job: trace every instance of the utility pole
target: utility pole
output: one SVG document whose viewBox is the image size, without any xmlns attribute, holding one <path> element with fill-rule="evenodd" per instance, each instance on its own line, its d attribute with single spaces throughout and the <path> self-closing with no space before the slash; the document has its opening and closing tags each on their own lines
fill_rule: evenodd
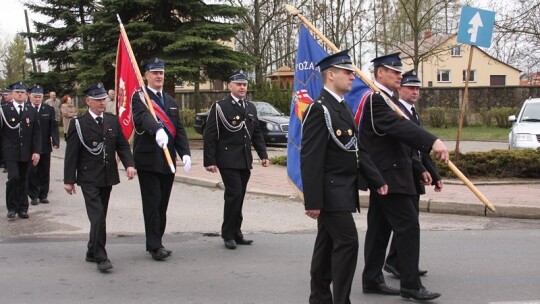
<svg viewBox="0 0 540 304">
<path fill-rule="evenodd" d="M 37 72 L 36 63 L 34 56 L 34 52 L 33 47 L 32 40 L 30 36 L 31 35 L 28 35 L 28 40 L 29 44 L 30 51 L 33 71 L 35 73 Z M 30 34 L 31 33 L 30 30 L 28 14 L 26 8 L 24 11 L 26 24 L 27 32 L 29 34 Z"/>
</svg>

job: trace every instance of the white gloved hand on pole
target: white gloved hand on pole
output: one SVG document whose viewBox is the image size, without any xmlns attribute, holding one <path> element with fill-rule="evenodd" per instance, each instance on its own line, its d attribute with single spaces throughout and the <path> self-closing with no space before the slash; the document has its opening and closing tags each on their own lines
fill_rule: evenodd
<svg viewBox="0 0 540 304">
<path fill-rule="evenodd" d="M 183 155 L 182 160 L 182 161 L 184 165 L 184 171 L 187 172 L 190 170 L 191 166 L 191 157 L 188 155 Z"/>
<path fill-rule="evenodd" d="M 156 133 L 156 137 L 155 135 L 157 145 L 161 148 L 165 147 L 168 143 L 168 137 L 165 131 L 161 127 Z"/>
</svg>

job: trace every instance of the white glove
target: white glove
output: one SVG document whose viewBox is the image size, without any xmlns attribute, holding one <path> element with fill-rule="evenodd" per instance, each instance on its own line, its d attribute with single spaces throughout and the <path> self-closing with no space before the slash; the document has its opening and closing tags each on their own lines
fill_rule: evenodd
<svg viewBox="0 0 540 304">
<path fill-rule="evenodd" d="M 168 137 L 165 131 L 161 127 L 156 133 L 156 137 L 155 135 L 157 145 L 161 148 L 165 147 L 168 143 Z"/>
<path fill-rule="evenodd" d="M 184 171 L 187 172 L 190 170 L 191 166 L 191 157 L 189 155 L 185 155 L 182 157 L 182 161 L 184 165 Z"/>
</svg>

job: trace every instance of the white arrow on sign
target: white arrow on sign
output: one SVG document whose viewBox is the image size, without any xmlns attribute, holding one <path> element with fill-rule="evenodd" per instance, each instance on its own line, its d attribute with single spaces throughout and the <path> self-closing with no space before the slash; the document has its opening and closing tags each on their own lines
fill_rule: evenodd
<svg viewBox="0 0 540 304">
<path fill-rule="evenodd" d="M 472 28 L 468 29 L 468 33 L 471 34 L 471 38 L 470 41 L 474 43 L 476 43 L 477 38 L 478 30 L 479 27 L 483 27 L 483 24 L 479 12 L 477 12 L 470 21 L 469 24 L 471 27 Z"/>
</svg>

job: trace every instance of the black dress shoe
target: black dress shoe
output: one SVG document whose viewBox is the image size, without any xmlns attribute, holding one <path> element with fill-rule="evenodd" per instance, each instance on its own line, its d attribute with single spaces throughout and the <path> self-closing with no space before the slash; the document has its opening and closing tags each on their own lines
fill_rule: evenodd
<svg viewBox="0 0 540 304">
<path fill-rule="evenodd" d="M 31 199 L 31 205 L 38 205 L 39 203 L 39 199 L 35 198 L 36 199 Z"/>
<path fill-rule="evenodd" d="M 7 215 L 7 218 L 15 218 L 15 217 L 17 213 L 18 212 L 13 211 L 9 211 Z"/>
<path fill-rule="evenodd" d="M 113 268 L 113 266 L 109 259 L 105 259 L 107 260 L 103 260 L 97 263 L 97 269 L 102 272 L 107 270 Z"/>
<path fill-rule="evenodd" d="M 398 269 L 396 267 L 386 263 L 383 269 L 387 272 L 393 274 L 396 278 L 400 278 L 400 273 Z M 426 270 L 420 270 L 420 269 L 418 270 L 419 276 L 423 276 L 427 274 L 428 271 Z"/>
<path fill-rule="evenodd" d="M 400 277 L 400 273 L 398 269 L 394 266 L 386 263 L 383 269 L 387 272 L 392 274 L 396 277 L 398 278 Z"/>
<path fill-rule="evenodd" d="M 46 199 L 42 199 L 38 200 L 41 202 L 39 203 L 45 204 L 49 204 L 50 203 L 48 199 L 44 198 Z"/>
<path fill-rule="evenodd" d="M 169 257 L 172 253 L 172 250 L 166 249 L 167 248 L 163 248 L 168 255 Z"/>
<path fill-rule="evenodd" d="M 224 243 L 226 248 L 229 249 L 236 249 L 237 246 L 235 240 L 225 240 Z"/>
<path fill-rule="evenodd" d="M 85 260 L 86 262 L 95 263 L 96 261 L 95 257 L 94 256 L 93 252 L 89 251 L 87 251 L 85 256 Z"/>
<path fill-rule="evenodd" d="M 401 297 L 408 299 L 413 299 L 419 301 L 423 301 L 432 300 L 437 298 L 441 296 L 441 294 L 428 291 L 425 287 L 422 286 L 421 288 L 417 290 L 415 289 L 411 289 L 401 288 Z"/>
<path fill-rule="evenodd" d="M 363 293 L 369 294 L 372 293 L 384 295 L 389 295 L 396 296 L 400 294 L 400 291 L 397 289 L 389 286 L 384 283 L 372 287 L 364 286 L 363 289 Z"/>
<path fill-rule="evenodd" d="M 235 240 L 236 244 L 239 245 L 251 245 L 253 242 L 253 240 L 247 240 L 243 238 L 241 239 L 239 239 Z"/>
<path fill-rule="evenodd" d="M 30 218 L 29 217 L 28 213 L 25 211 L 19 211 L 18 214 L 19 218 L 26 219 Z"/>
<path fill-rule="evenodd" d="M 168 257 L 169 255 L 165 249 L 163 248 L 160 248 L 150 251 L 152 258 L 153 259 L 157 261 L 162 260 Z"/>
</svg>

